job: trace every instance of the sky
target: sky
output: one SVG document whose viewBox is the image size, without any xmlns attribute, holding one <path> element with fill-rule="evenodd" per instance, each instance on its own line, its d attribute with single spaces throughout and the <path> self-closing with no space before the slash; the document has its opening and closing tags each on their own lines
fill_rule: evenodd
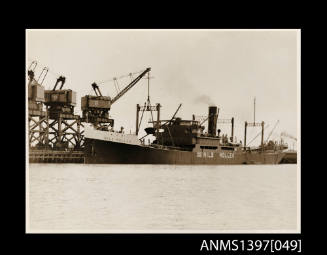
<svg viewBox="0 0 327 255">
<path fill-rule="evenodd" d="M 52 89 L 57 78 L 61 75 L 66 77 L 65 89 L 71 89 L 77 92 L 77 103 L 74 113 L 81 115 L 80 103 L 81 97 L 94 93 L 91 86 L 92 82 L 98 82 L 103 95 L 114 97 L 117 93 L 112 79 L 151 67 L 150 98 L 152 104 L 161 103 L 161 119 L 170 119 L 181 102 L 182 106 L 176 117 L 191 119 L 193 114 L 200 116 L 208 115 L 208 105 L 217 105 L 219 109 L 219 119 L 235 118 L 235 135 L 239 141 L 244 139 L 244 121 L 253 122 L 254 117 L 253 101 L 256 97 L 256 122 L 266 121 L 265 140 L 279 119 L 278 124 L 270 138 L 279 139 L 279 134 L 284 131 L 297 137 L 297 129 L 299 77 L 299 30 L 26 30 L 26 62 L 27 68 L 34 59 L 38 62 L 35 73 L 37 79 L 43 67 L 49 67 L 49 72 L 43 83 L 46 89 Z M 112 105 L 110 116 L 115 119 L 115 130 L 124 125 L 125 132 L 135 132 L 136 104 L 143 105 L 147 98 L 147 80 L 143 79 Z M 260 127 L 248 129 L 248 143 L 260 132 Z M 129 84 L 129 77 L 118 80 L 120 90 Z M 144 114 L 142 128 L 149 127 L 150 113 Z M 230 125 L 223 124 L 218 127 L 225 133 L 230 134 Z M 261 142 L 259 137 L 250 145 L 256 145 Z"/>
</svg>

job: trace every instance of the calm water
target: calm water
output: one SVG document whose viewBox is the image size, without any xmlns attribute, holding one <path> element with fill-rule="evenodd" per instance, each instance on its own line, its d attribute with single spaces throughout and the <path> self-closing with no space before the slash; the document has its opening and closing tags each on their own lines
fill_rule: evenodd
<svg viewBox="0 0 327 255">
<path fill-rule="evenodd" d="M 71 164 L 31 164 L 29 171 L 29 217 L 30 231 L 93 231 L 144 230 L 152 232 L 160 230 L 215 230 L 219 231 L 230 230 L 296 230 L 297 224 L 297 172 L 296 165 L 253 165 L 231 166 L 186 166 L 146 165 L 93 165 Z"/>
</svg>

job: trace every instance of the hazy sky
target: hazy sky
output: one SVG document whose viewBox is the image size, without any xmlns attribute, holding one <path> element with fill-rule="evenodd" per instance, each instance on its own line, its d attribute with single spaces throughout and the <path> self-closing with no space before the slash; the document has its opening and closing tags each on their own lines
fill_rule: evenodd
<svg viewBox="0 0 327 255">
<path fill-rule="evenodd" d="M 219 117 L 224 119 L 234 117 L 236 122 L 235 131 L 238 140 L 244 140 L 244 121 L 253 121 L 253 98 L 256 97 L 256 121 L 265 121 L 269 126 L 265 132 L 266 138 L 278 119 L 280 121 L 272 137 L 277 138 L 280 132 L 285 131 L 295 136 L 297 135 L 297 71 L 299 31 L 293 30 L 276 31 L 271 30 L 141 30 L 27 30 L 27 65 L 33 60 L 39 61 L 36 71 L 36 79 L 45 65 L 51 69 L 43 84 L 47 90 L 53 87 L 58 76 L 63 74 L 66 78 L 65 88 L 77 91 L 77 103 L 75 114 L 81 114 L 80 97 L 92 93 L 91 83 L 107 80 L 151 67 L 150 94 L 152 104 L 161 102 L 161 119 L 170 118 L 181 102 L 182 106 L 177 116 L 190 120 L 193 115 L 208 115 L 208 104 L 215 104 L 220 108 Z M 110 114 L 115 120 L 115 128 L 125 127 L 126 132 L 135 131 L 136 103 L 144 104 L 147 97 L 147 80 L 143 79 L 113 105 Z M 99 84 L 102 94 L 114 97 L 116 93 L 113 82 Z M 250 141 L 260 130 L 251 128 L 248 132 Z M 126 78 L 119 81 L 121 89 L 127 85 L 131 79 Z M 225 124 L 219 127 L 226 133 L 230 133 L 230 126 Z M 143 119 L 148 121 L 150 117 L 149 112 Z M 259 144 L 259 138 L 252 145 Z"/>
</svg>

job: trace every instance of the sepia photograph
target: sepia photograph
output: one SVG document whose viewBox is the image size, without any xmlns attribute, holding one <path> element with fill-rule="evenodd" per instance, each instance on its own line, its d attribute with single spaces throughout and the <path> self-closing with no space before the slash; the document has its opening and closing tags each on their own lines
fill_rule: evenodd
<svg viewBox="0 0 327 255">
<path fill-rule="evenodd" d="M 301 29 L 26 29 L 26 86 L 26 233 L 301 233 L 301 153 L 300 149 L 301 93 Z"/>
</svg>

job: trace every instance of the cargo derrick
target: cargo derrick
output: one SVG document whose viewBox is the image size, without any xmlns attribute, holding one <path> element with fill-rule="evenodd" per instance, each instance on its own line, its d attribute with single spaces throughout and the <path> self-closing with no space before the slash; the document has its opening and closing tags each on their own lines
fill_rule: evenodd
<svg viewBox="0 0 327 255">
<path fill-rule="evenodd" d="M 81 107 L 83 114 L 82 121 L 93 124 L 94 127 L 99 130 L 108 130 L 110 124 L 112 129 L 114 125 L 114 120 L 109 118 L 109 112 L 113 103 L 114 103 L 121 97 L 137 83 L 141 79 L 152 69 L 148 68 L 145 70 L 128 84 L 125 88 L 120 91 L 114 98 L 104 96 L 103 97 L 98 85 L 95 83 L 92 84 L 92 87 L 96 95 L 97 96 L 87 95 L 81 98 Z M 117 81 L 116 77 L 113 81 Z"/>
<path fill-rule="evenodd" d="M 138 103 L 136 106 L 136 135 L 138 135 L 140 127 L 142 123 L 143 115 L 144 117 L 144 112 L 150 112 L 151 114 L 151 119 L 150 123 L 154 124 L 153 125 L 152 127 L 149 127 L 145 129 L 146 133 L 146 135 L 139 139 L 144 145 L 144 138 L 149 135 L 153 135 L 156 136 L 159 134 L 160 124 L 161 124 L 160 117 L 160 110 L 161 106 L 159 102 L 155 105 L 151 105 L 150 96 L 150 74 L 151 68 L 147 68 L 143 74 L 143 77 L 146 73 L 148 74 L 146 78 L 148 80 L 147 85 L 148 90 L 147 91 L 147 99 L 143 106 L 140 106 Z M 158 120 L 154 121 L 153 116 L 153 112 L 157 112 L 157 119 Z M 176 114 L 179 109 L 181 105 L 180 105 L 177 110 L 175 114 Z M 140 117 L 140 112 L 142 112 L 141 116 Z"/>
<path fill-rule="evenodd" d="M 272 151 L 281 150 L 285 149 L 285 146 L 281 144 L 279 146 L 276 142 L 269 140 L 270 137 L 277 126 L 279 122 L 279 119 L 269 134 L 266 140 L 264 140 L 264 133 L 265 129 L 267 129 L 269 125 L 268 124 L 265 128 L 265 122 L 263 121 L 260 123 L 255 121 L 256 105 L 256 98 L 254 98 L 254 117 L 253 122 L 249 122 L 245 121 L 244 136 L 244 144 L 243 149 L 249 151 L 257 152 Z M 249 127 L 261 127 L 261 132 L 259 133 L 247 144 L 247 128 Z M 261 133 L 261 141 L 260 145 L 256 148 L 252 148 L 252 149 L 249 147 L 250 143 L 256 139 Z"/>
<path fill-rule="evenodd" d="M 218 119 L 217 123 L 218 122 L 220 124 L 231 124 L 231 134 L 228 142 L 228 136 L 226 135 L 224 136 L 223 134 L 222 138 L 222 142 L 225 143 L 233 143 L 237 142 L 236 138 L 234 138 L 234 117 L 230 118 L 232 119 Z M 220 137 L 220 133 L 221 131 L 220 129 L 216 130 L 218 131 L 218 137 Z"/>
<path fill-rule="evenodd" d="M 248 147 L 247 149 L 247 128 L 250 127 L 254 127 L 261 126 L 261 143 L 260 147 L 263 151 L 264 145 L 264 121 L 260 122 L 262 123 L 255 122 L 251 122 L 253 123 L 245 121 L 244 136 L 244 150 L 249 150 L 250 148 Z"/>
<path fill-rule="evenodd" d="M 66 80 L 64 76 L 60 76 L 57 80 L 53 89 L 51 90 L 45 90 L 45 104 L 47 109 L 49 120 L 49 144 L 52 148 L 60 150 L 71 149 L 80 149 L 83 145 L 83 141 L 84 143 L 81 127 L 83 127 L 80 116 L 78 115 L 74 115 L 74 108 L 76 104 L 76 92 L 69 89 L 62 89 Z M 60 89 L 57 89 L 57 84 L 61 83 Z"/>
<path fill-rule="evenodd" d="M 279 120 L 278 120 L 273 128 L 270 132 L 264 143 L 264 149 L 265 151 L 270 150 L 283 150 L 287 149 L 287 146 L 285 144 L 279 143 L 279 145 L 277 141 L 269 140 L 269 139 L 273 133 L 277 126 L 279 122 Z"/>
<path fill-rule="evenodd" d="M 35 78 L 35 69 L 37 65 L 37 61 L 33 61 L 30 66 L 28 70 L 28 110 L 29 132 L 29 147 L 34 149 L 35 148 L 43 148 L 47 146 L 48 142 L 48 133 L 47 135 L 48 127 L 48 117 L 46 111 L 43 111 L 43 104 L 45 100 L 44 95 L 44 88 L 42 84 L 47 74 L 48 69 L 44 67 L 41 73 L 37 80 Z"/>
</svg>

